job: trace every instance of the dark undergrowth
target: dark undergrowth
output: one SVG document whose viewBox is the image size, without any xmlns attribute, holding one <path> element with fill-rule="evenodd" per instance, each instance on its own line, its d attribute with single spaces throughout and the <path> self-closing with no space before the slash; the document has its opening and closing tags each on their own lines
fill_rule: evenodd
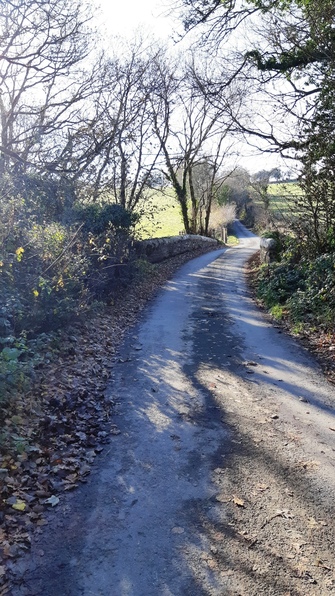
<svg viewBox="0 0 335 596">
<path fill-rule="evenodd" d="M 249 277 L 255 296 L 260 304 L 264 307 L 278 324 L 282 325 L 288 331 L 302 340 L 309 349 L 316 353 L 329 379 L 335 383 L 335 335 L 334 331 L 335 313 L 335 253 L 328 253 L 319 255 L 313 258 L 305 258 L 289 238 L 289 242 L 284 240 L 277 254 L 277 260 L 269 264 L 261 264 L 259 253 L 250 260 L 248 269 Z"/>
</svg>

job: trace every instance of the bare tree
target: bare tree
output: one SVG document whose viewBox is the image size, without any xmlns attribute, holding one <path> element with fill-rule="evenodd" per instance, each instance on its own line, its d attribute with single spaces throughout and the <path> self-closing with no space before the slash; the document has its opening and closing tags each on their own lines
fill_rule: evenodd
<svg viewBox="0 0 335 596">
<path fill-rule="evenodd" d="M 192 170 L 191 175 L 192 185 L 190 189 L 192 205 L 192 216 L 195 217 L 196 227 L 200 234 L 208 235 L 209 231 L 212 210 L 218 203 L 220 191 L 230 173 L 230 170 L 224 174 L 220 171 L 227 157 L 230 157 L 232 146 L 228 145 L 223 149 L 222 144 L 226 140 L 224 136 L 215 145 L 216 152 L 209 157 L 205 157 L 203 162 L 196 164 Z"/>
<path fill-rule="evenodd" d="M 155 177 L 157 162 L 160 152 L 160 146 L 153 134 L 153 130 L 151 106 L 151 64 L 159 52 L 155 47 L 151 47 L 141 40 L 135 40 L 125 52 L 122 60 L 113 65 L 114 76 L 115 82 L 108 88 L 117 108 L 117 115 L 115 119 L 115 136 L 114 145 L 111 152 L 111 160 L 106 171 L 110 177 L 110 184 L 116 202 L 129 209 L 133 210 L 145 193 L 146 189 L 150 188 Z"/>
<path fill-rule="evenodd" d="M 111 200 L 132 211 L 155 179 L 157 158 L 160 152 L 160 147 L 153 134 L 152 125 L 150 95 L 151 91 L 150 66 L 156 49 L 141 40 L 134 40 L 129 46 L 125 44 L 118 48 L 118 54 L 103 62 L 97 83 L 97 89 L 90 99 L 90 108 L 87 114 L 81 114 L 82 124 L 74 129 L 71 135 L 71 150 L 67 156 L 73 160 L 73 166 L 67 165 L 68 176 L 72 170 L 85 186 L 85 198 L 90 197 L 94 202 L 100 198 Z"/>
<path fill-rule="evenodd" d="M 69 4 L 64 0 L 14 0 L 1 3 L 0 14 L 0 50 L 1 54 L 0 71 L 0 84 L 2 92 L 0 99 L 1 139 L 0 169 L 3 173 L 10 165 L 20 166 L 21 170 L 32 164 L 40 165 L 53 160 L 48 158 L 52 145 L 46 140 L 76 119 L 76 106 L 88 93 L 87 76 L 83 77 L 83 62 L 90 50 L 90 39 L 87 27 L 89 16 L 78 0 Z"/>
<path fill-rule="evenodd" d="M 206 232 L 208 229 L 209 217 L 214 189 L 214 181 L 224 155 L 231 127 L 231 121 L 226 119 L 226 115 L 222 107 L 214 108 L 204 95 L 198 93 L 193 76 L 193 71 L 188 64 L 173 64 L 161 56 L 156 62 L 155 85 L 152 90 L 151 101 L 153 114 L 154 130 L 159 142 L 164 160 L 163 172 L 175 191 L 177 200 L 180 206 L 186 233 Z M 202 189 L 199 196 L 195 182 L 196 170 L 206 162 L 211 164 L 211 188 L 204 194 Z M 206 193 L 206 206 L 202 204 Z"/>
</svg>

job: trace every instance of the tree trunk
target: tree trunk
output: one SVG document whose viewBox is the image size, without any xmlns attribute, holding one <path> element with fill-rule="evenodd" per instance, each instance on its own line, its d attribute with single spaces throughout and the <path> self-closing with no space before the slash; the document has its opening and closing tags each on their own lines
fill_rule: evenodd
<svg viewBox="0 0 335 596">
<path fill-rule="evenodd" d="M 188 178 L 189 184 L 190 194 L 192 209 L 191 226 L 190 224 L 191 233 L 196 234 L 198 230 L 198 203 L 196 197 L 193 181 L 192 171 L 192 167 L 191 167 L 188 172 Z"/>
<path fill-rule="evenodd" d="M 187 195 L 185 189 L 179 185 L 175 189 L 177 196 L 178 201 L 180 205 L 183 219 L 184 227 L 186 234 L 190 234 L 191 232 L 187 206 Z"/>
<path fill-rule="evenodd" d="M 207 201 L 206 210 L 205 220 L 204 233 L 207 237 L 208 234 L 209 224 L 211 211 L 212 203 L 212 195 L 210 194 Z"/>
</svg>

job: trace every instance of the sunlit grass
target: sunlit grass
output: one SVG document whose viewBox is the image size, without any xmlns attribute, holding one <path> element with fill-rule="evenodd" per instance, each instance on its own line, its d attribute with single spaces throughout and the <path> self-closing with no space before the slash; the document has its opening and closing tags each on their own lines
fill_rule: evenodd
<svg viewBox="0 0 335 596">
<path fill-rule="evenodd" d="M 294 183 L 278 183 L 269 185 L 270 204 L 270 210 L 274 214 L 280 215 L 290 213 L 294 208 L 294 199 L 302 195 L 302 191 L 298 184 Z"/>
<path fill-rule="evenodd" d="M 290 182 L 286 183 L 274 183 L 269 185 L 269 193 L 273 196 L 290 196 L 302 194 L 302 190 L 298 184 L 294 182 Z"/>
<path fill-rule="evenodd" d="M 138 206 L 137 212 L 144 212 L 137 227 L 137 236 L 141 239 L 177 236 L 184 228 L 180 208 L 175 197 L 175 193 L 171 187 L 162 191 L 152 191 L 148 194 L 147 198 L 142 200 Z M 269 185 L 270 205 L 270 214 L 281 221 L 291 217 L 294 212 L 294 197 L 302 194 L 300 187 L 295 183 L 275 183 Z M 229 245 L 234 243 L 234 239 L 232 238 L 228 240 Z M 256 200 L 256 204 L 262 205 L 262 202 Z"/>
<path fill-rule="evenodd" d="M 178 235 L 184 228 L 180 208 L 176 200 L 173 189 L 166 189 L 163 191 L 152 191 L 149 196 L 138 205 L 138 212 L 144 212 L 137 227 L 137 234 L 141 239 L 165 237 Z"/>
<path fill-rule="evenodd" d="M 283 222 L 293 219 L 297 213 L 297 210 L 295 202 L 297 198 L 302 196 L 303 192 L 297 183 L 274 183 L 269 185 L 268 191 L 269 201 L 269 215 L 276 220 Z M 258 199 L 254 199 L 256 205 L 263 208 L 263 203 L 260 198 Z"/>
</svg>

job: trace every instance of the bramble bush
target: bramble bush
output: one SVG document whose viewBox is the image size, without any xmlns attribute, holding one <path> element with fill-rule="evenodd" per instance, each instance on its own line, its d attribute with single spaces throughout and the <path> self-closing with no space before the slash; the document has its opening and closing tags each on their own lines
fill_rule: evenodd
<svg viewBox="0 0 335 596">
<path fill-rule="evenodd" d="M 262 267 L 260 271 L 258 282 L 258 297 L 264 301 L 266 306 L 270 308 L 278 304 L 282 305 L 286 303 L 293 293 L 304 288 L 305 282 L 303 268 L 302 269 L 291 263 L 274 263 Z"/>
<path fill-rule="evenodd" d="M 96 299 L 107 301 L 113 291 L 117 291 L 121 287 L 126 286 L 135 274 L 135 270 L 131 258 L 131 251 L 134 234 L 135 226 L 139 219 L 139 215 L 128 210 L 117 204 L 104 203 L 100 204 L 93 204 L 76 207 L 74 212 L 77 220 L 82 223 L 81 237 L 85 248 L 84 250 L 89 263 L 86 281 L 88 290 Z"/>
</svg>

